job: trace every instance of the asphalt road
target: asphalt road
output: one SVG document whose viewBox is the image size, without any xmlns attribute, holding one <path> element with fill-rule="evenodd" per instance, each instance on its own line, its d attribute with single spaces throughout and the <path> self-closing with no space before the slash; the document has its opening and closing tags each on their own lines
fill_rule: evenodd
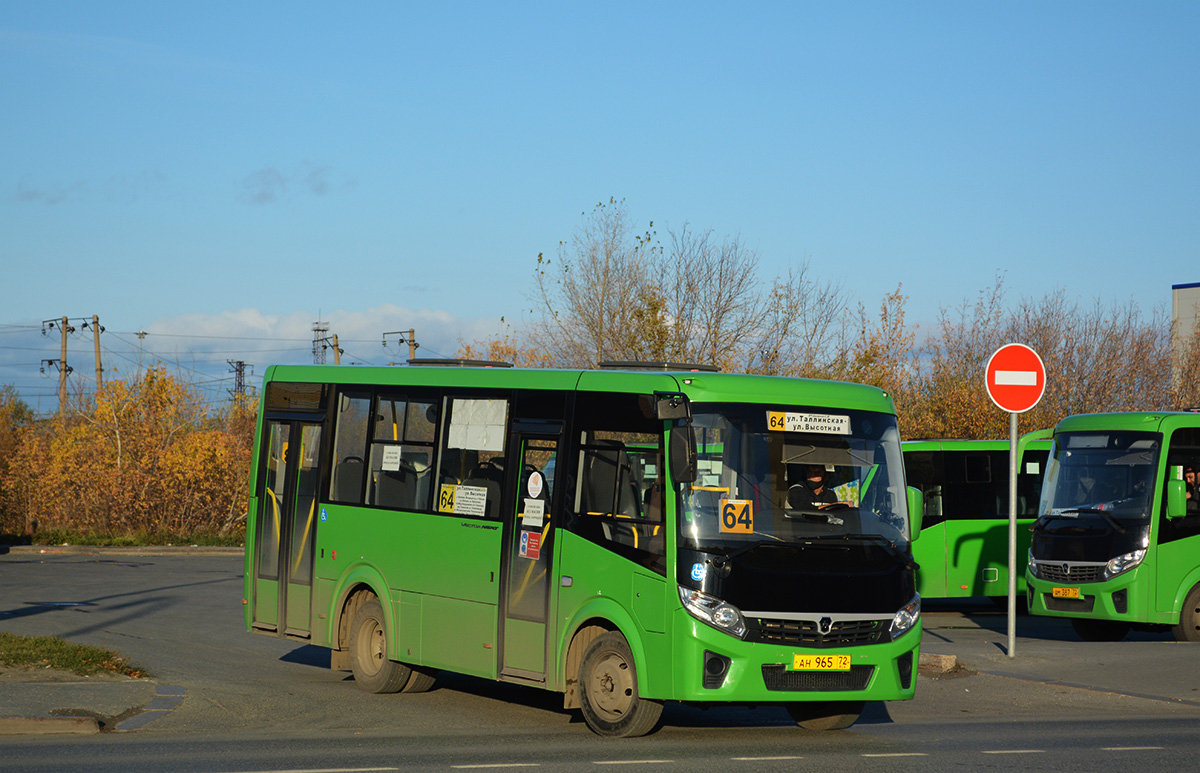
<svg viewBox="0 0 1200 773">
<path fill-rule="evenodd" d="M 417 695 L 369 695 L 357 689 L 348 674 L 329 671 L 327 651 L 243 631 L 240 557 L 180 552 L 172 555 L 102 554 L 43 555 L 27 553 L 0 555 L 0 630 L 30 635 L 53 635 L 119 650 L 155 675 L 149 682 L 128 684 L 131 706 L 105 709 L 142 724 L 132 731 L 84 737 L 1 737 L 0 752 L 4 770 L 270 770 L 461 769 L 465 766 L 518 765 L 573 771 L 621 762 L 702 770 L 784 770 L 819 766 L 827 770 L 1048 768 L 1058 771 L 1153 765 L 1178 770 L 1200 756 L 1200 647 L 1174 643 L 1167 634 L 1136 634 L 1120 643 L 1081 643 L 1065 621 L 1020 617 L 1015 659 L 1006 656 L 1007 618 L 989 604 L 957 605 L 926 603 L 923 651 L 956 656 L 965 670 L 939 675 L 922 674 L 915 701 L 870 704 L 860 722 L 847 731 L 821 734 L 798 730 L 780 708 L 721 707 L 705 711 L 669 703 L 662 729 L 647 738 L 615 742 L 592 736 L 576 712 L 562 711 L 560 695 L 458 675 L 441 675 L 437 690 Z M 0 717 L 19 691 L 44 695 L 57 687 L 0 681 Z M 156 696 L 166 686 L 179 697 Z"/>
</svg>

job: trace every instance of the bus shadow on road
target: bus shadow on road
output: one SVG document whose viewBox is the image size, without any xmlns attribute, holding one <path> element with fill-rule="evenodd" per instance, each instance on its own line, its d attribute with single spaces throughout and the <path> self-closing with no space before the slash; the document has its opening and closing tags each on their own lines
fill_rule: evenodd
<svg viewBox="0 0 1200 773">
<path fill-rule="evenodd" d="M 279 660 L 283 662 L 316 667 L 326 670 L 330 669 L 331 650 L 327 648 L 313 645 L 302 645 L 282 655 Z"/>
</svg>

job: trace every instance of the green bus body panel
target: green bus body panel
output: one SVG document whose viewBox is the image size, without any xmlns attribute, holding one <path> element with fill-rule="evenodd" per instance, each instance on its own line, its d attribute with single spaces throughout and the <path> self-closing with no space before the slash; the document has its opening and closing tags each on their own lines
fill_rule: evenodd
<svg viewBox="0 0 1200 773">
<path fill-rule="evenodd" d="M 1149 545 L 1146 556 L 1136 568 L 1108 580 L 1070 585 L 1079 588 L 1082 599 L 1094 599 L 1091 612 L 1051 610 L 1047 608 L 1046 597 L 1063 584 L 1032 577 L 1025 571 L 1028 588 L 1029 610 L 1034 614 L 1056 617 L 1108 620 L 1140 624 L 1174 625 L 1178 623 L 1185 596 L 1200 583 L 1200 535 L 1184 537 L 1163 545 L 1159 544 L 1163 507 L 1163 485 L 1155 485 L 1151 511 Z M 1176 430 L 1200 428 L 1200 412 L 1129 412 L 1117 413 L 1083 414 L 1066 417 L 1055 427 L 1055 433 L 1099 431 L 1124 431 L 1160 433 L 1163 443 L 1155 473 L 1157 482 L 1166 481 L 1168 456 L 1166 445 Z M 1127 594 L 1126 613 L 1119 613 L 1113 602 L 1113 594 L 1121 591 Z"/>
<path fill-rule="evenodd" d="M 545 669 L 545 648 L 546 627 L 545 623 L 535 623 L 518 619 L 508 618 L 505 622 L 504 654 L 506 667 L 539 673 Z"/>
<path fill-rule="evenodd" d="M 248 626 L 254 622 L 254 615 L 257 615 L 258 621 L 267 625 L 277 625 L 279 619 L 278 614 L 279 582 L 275 580 L 256 579 L 254 581 L 255 589 L 251 597 L 254 601 L 249 607 Z"/>
<path fill-rule="evenodd" d="M 335 641 L 332 628 L 349 589 L 363 583 L 371 587 L 394 617 L 389 626 L 393 659 L 416 664 L 450 668 L 462 657 L 460 672 L 494 677 L 501 534 L 499 523 L 473 519 L 325 504 L 318 533 L 317 578 L 335 580 L 338 591 L 330 596 L 335 606 L 327 609 L 330 641 Z"/>
<path fill-rule="evenodd" d="M 1000 518 L 979 518 L 968 512 L 944 513 L 945 520 L 930 525 L 930 516 L 926 515 L 920 539 L 912 542 L 913 557 L 920 567 L 917 573 L 917 589 L 922 598 L 960 598 L 982 596 L 1006 596 L 1008 592 L 1008 568 L 1009 520 L 1007 516 Z M 1010 440 L 912 440 L 901 443 L 907 461 L 909 452 L 936 452 L 1003 451 L 1007 455 L 1010 450 Z M 1017 593 L 1025 593 L 1024 566 L 1031 540 L 1030 528 L 1035 518 L 1017 517 Z M 1018 470 L 1024 469 L 1026 450 L 1049 450 L 1051 430 L 1039 430 L 1018 437 Z M 1009 481 L 1006 467 L 1002 478 L 995 481 L 1003 488 L 1002 497 L 1007 498 Z"/>
</svg>

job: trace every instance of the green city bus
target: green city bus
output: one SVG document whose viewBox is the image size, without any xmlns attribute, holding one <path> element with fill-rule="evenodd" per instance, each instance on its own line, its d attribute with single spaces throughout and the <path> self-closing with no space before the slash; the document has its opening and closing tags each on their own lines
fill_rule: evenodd
<svg viewBox="0 0 1200 773">
<path fill-rule="evenodd" d="M 1200 641 L 1200 509 L 1183 471 L 1200 463 L 1200 413 L 1141 412 L 1067 416 L 1057 426 L 1028 558 L 1027 577 L 1029 610 L 1035 614 L 1070 618 L 1078 635 L 1086 641 L 1117 641 L 1133 628 L 1163 630 L 1170 628 L 1178 641 Z"/>
<path fill-rule="evenodd" d="M 866 701 L 913 698 L 922 625 L 909 542 L 920 531 L 920 493 L 906 487 L 893 399 L 866 385 L 716 373 L 698 366 L 613 364 L 594 370 L 525 370 L 502 364 L 412 361 L 411 367 L 273 366 L 265 373 L 250 482 L 244 600 L 247 629 L 331 649 L 331 668 L 351 671 L 359 688 L 378 693 L 427 691 L 440 669 L 555 691 L 601 736 L 637 736 L 656 728 L 666 699 L 700 705 L 776 704 L 809 729 L 839 729 L 854 723 Z M 835 505 L 789 507 L 789 489 L 800 484 L 807 465 L 820 465 L 846 499 Z"/>
<path fill-rule="evenodd" d="M 913 543 L 913 555 L 918 564 L 917 589 L 922 598 L 1007 597 L 1008 591 L 1010 440 L 910 440 L 902 443 L 908 485 L 922 490 L 924 503 L 921 540 Z M 1042 477 L 1049 451 L 1051 430 L 1041 430 L 1018 437 L 1017 518 L 1018 555 L 1022 565 L 1029 546 L 1030 532 L 1040 495 Z M 1025 594 L 1023 565 L 1017 578 L 1018 594 Z"/>
</svg>

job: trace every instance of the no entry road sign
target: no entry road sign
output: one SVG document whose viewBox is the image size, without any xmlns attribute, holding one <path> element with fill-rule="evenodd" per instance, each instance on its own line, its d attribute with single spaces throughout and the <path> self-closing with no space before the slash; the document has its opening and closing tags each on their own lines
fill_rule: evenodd
<svg viewBox="0 0 1200 773">
<path fill-rule="evenodd" d="M 1022 413 L 1034 407 L 1042 398 L 1045 388 L 1045 368 L 1039 355 L 1031 348 L 1022 344 L 1009 343 L 994 352 L 988 361 L 985 372 L 985 380 L 988 393 L 993 402 L 1003 410 L 1012 413 Z"/>
</svg>

